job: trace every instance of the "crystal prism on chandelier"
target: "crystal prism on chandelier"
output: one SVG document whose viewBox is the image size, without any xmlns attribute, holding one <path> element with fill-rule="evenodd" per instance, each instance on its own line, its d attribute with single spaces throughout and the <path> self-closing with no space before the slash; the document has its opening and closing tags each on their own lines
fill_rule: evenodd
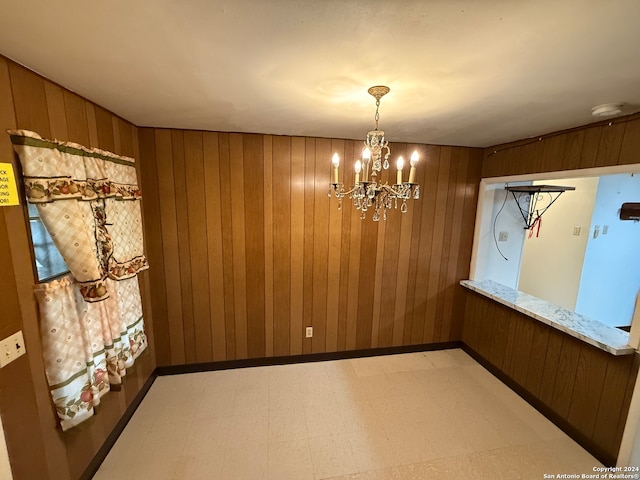
<svg viewBox="0 0 640 480">
<path fill-rule="evenodd" d="M 368 93 L 376 99 L 375 129 L 368 132 L 362 153 L 362 157 L 355 162 L 353 187 L 345 191 L 344 184 L 339 182 L 339 168 L 340 160 L 338 154 L 334 153 L 332 161 L 333 169 L 333 178 L 330 184 L 329 198 L 332 190 L 339 201 L 338 210 L 342 208 L 342 198 L 347 196 L 352 200 L 355 207 L 361 211 L 361 219 L 365 219 L 367 210 L 373 209 L 373 221 L 379 221 L 380 217 L 386 220 L 388 209 L 399 207 L 402 214 L 407 212 L 407 200 L 419 198 L 419 185 L 415 184 L 415 168 L 418 162 L 419 156 L 417 150 L 411 155 L 408 181 L 403 181 L 404 160 L 400 155 L 396 162 L 396 183 L 390 186 L 388 182 L 383 183 L 377 176 L 381 171 L 389 168 L 390 149 L 384 131 L 378 129 L 380 99 L 391 90 L 386 86 L 375 86 L 368 89 Z"/>
</svg>

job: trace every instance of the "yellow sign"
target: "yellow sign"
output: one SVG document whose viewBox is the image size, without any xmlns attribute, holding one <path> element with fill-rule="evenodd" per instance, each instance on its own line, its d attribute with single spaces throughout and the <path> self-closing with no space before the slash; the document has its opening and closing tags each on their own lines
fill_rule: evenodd
<svg viewBox="0 0 640 480">
<path fill-rule="evenodd" d="M 19 200 L 12 163 L 0 163 L 0 206 L 4 206 L 19 205 Z"/>
</svg>

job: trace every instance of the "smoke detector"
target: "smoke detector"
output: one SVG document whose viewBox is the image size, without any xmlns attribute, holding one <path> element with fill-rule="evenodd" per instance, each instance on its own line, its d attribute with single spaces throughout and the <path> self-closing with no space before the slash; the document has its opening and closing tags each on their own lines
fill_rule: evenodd
<svg viewBox="0 0 640 480">
<path fill-rule="evenodd" d="M 617 115 L 622 112 L 622 105 L 618 103 L 607 103 L 609 104 L 604 104 L 592 107 L 592 116 L 597 117 L 607 117 Z"/>
</svg>

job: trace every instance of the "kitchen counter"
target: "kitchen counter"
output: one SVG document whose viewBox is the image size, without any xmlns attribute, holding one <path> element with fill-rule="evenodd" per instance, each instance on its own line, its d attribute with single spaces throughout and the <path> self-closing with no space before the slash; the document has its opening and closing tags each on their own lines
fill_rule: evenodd
<svg viewBox="0 0 640 480">
<path fill-rule="evenodd" d="M 490 280 L 486 280 L 478 282 L 470 280 L 461 280 L 461 285 L 479 294 L 492 299 L 523 314 L 540 321 L 554 328 L 614 355 L 625 355 L 634 353 L 634 349 L 628 345 L 629 334 L 624 331 L 591 319 L 528 294 L 505 286 Z"/>
</svg>

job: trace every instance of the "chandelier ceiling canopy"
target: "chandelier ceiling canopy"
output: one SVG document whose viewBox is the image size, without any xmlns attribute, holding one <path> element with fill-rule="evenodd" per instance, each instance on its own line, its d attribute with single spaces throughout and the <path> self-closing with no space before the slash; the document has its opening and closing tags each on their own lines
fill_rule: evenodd
<svg viewBox="0 0 640 480">
<path fill-rule="evenodd" d="M 368 132 L 364 144 L 361 157 L 354 164 L 354 181 L 352 186 L 346 191 L 339 178 L 340 157 L 335 152 L 332 159 L 333 170 L 332 181 L 330 185 L 329 198 L 332 192 L 339 199 L 338 209 L 342 208 L 342 198 L 347 196 L 352 200 L 355 207 L 361 211 L 361 219 L 366 218 L 366 213 L 370 208 L 374 210 L 372 217 L 374 221 L 379 221 L 380 217 L 386 220 L 388 209 L 397 208 L 400 201 L 400 211 L 405 214 L 407 210 L 407 199 L 419 199 L 419 185 L 415 184 L 415 169 L 419 159 L 418 151 L 414 151 L 409 162 L 410 166 L 408 181 L 403 181 L 404 160 L 400 155 L 396 162 L 396 183 L 392 185 L 378 178 L 380 172 L 389 168 L 390 149 L 384 131 L 378 130 L 380 99 L 391 90 L 386 86 L 373 86 L 367 90 L 376 100 L 375 123 L 375 129 Z"/>
</svg>

